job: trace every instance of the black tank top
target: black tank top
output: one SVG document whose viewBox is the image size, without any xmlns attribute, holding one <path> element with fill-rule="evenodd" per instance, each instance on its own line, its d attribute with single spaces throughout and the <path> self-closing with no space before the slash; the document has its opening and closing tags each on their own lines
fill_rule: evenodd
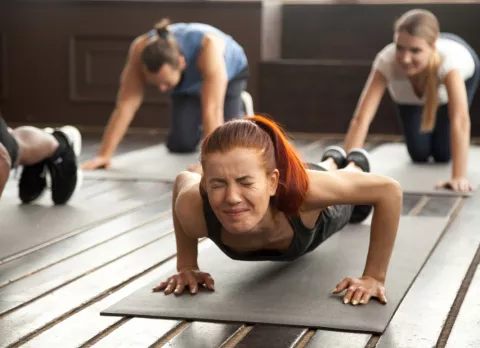
<svg viewBox="0 0 480 348">
<path fill-rule="evenodd" d="M 326 209 L 321 213 L 312 229 L 306 227 L 299 216 L 287 217 L 293 229 L 294 233 L 292 242 L 288 249 L 284 251 L 266 250 L 261 250 L 245 253 L 238 253 L 222 243 L 221 238 L 221 233 L 222 225 L 214 213 L 206 197 L 202 194 L 204 215 L 206 222 L 208 237 L 211 240 L 231 259 L 245 261 L 291 261 L 315 249 L 325 238 L 324 233 L 325 227 L 327 222 L 325 216 Z"/>
</svg>

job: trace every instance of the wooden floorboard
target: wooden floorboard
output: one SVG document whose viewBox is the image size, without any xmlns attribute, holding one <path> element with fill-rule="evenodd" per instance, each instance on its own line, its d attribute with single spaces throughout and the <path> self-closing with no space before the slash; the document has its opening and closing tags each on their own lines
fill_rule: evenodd
<svg viewBox="0 0 480 348">
<path fill-rule="evenodd" d="M 83 277 L 87 277 L 90 273 L 119 259 L 138 249 L 142 248 L 152 243 L 171 231 L 173 227 L 170 216 L 164 217 L 139 227 L 88 250 L 78 254 L 60 263 L 57 263 L 32 275 L 10 284 L 0 289 L 0 298 L 6 302 L 0 301 L 0 316 L 6 312 L 13 309 L 8 300 L 21 301 L 22 304 L 30 302 L 47 294 L 67 284 Z"/>
<path fill-rule="evenodd" d="M 0 333 L 2 333 L 2 346 L 7 346 L 14 343 L 21 343 L 32 338 L 39 332 L 55 324 L 64 317 L 82 308 L 87 303 L 100 299 L 114 289 L 125 285 L 132 280 L 160 264 L 165 260 L 175 255 L 175 236 L 171 233 L 157 241 L 93 272 L 87 277 L 83 277 L 37 300 L 26 306 L 0 317 Z"/>
<path fill-rule="evenodd" d="M 0 347 L 148 347 L 321 347 L 377 348 L 418 347 L 479 347 L 478 314 L 480 302 L 474 294 L 479 292 L 479 270 L 469 278 L 467 270 L 472 269 L 480 240 L 478 227 L 474 233 L 473 227 L 480 225 L 477 215 L 480 208 L 479 199 L 414 195 L 403 195 L 402 215 L 433 216 L 449 216 L 453 221 L 436 247 L 402 302 L 383 336 L 328 330 L 317 330 L 242 323 L 214 323 L 100 316 L 100 312 L 136 290 L 159 279 L 167 269 L 174 267 L 176 248 L 171 222 L 171 184 L 136 181 L 126 182 L 88 179 L 75 198 L 82 201 L 99 200 L 109 205 L 122 200 L 137 200 L 140 205 L 138 209 L 1 265 L 0 270 L 0 312 L 9 311 L 0 316 Z M 319 161 L 323 149 L 329 145 L 343 145 L 343 139 L 339 137 L 323 137 L 322 139 L 298 138 L 294 141 L 306 161 Z M 125 138 L 115 155 L 122 154 L 161 143 L 162 137 L 133 135 Z M 100 139 L 98 134 L 84 136 L 84 150 L 80 159 L 85 160 L 94 156 L 99 149 Z M 13 198 L 18 195 L 18 182 L 12 179 L 7 185 L 6 195 Z M 365 144 L 368 151 L 385 142 L 380 137 Z"/>
<path fill-rule="evenodd" d="M 306 334 L 308 330 L 307 328 L 289 327 L 282 327 L 267 325 L 255 325 L 243 338 L 235 347 L 242 348 L 263 348 L 269 347 L 288 348 L 293 347 L 301 340 L 302 336 Z"/>
<path fill-rule="evenodd" d="M 476 348 L 480 347 L 480 267 L 479 263 L 480 259 L 480 244 L 479 246 L 472 269 L 473 277 L 469 279 L 470 283 L 465 297 L 464 298 L 454 324 L 448 336 L 446 344 L 441 343 L 438 346 L 442 348 L 445 346 L 448 348 L 455 348 L 459 347 L 470 348 Z"/>
<path fill-rule="evenodd" d="M 0 265 L 0 288 L 11 282 L 13 282 L 33 274 L 50 266 L 66 260 L 71 257 L 130 231 L 131 230 L 156 219 L 167 213 L 171 206 L 171 200 L 170 195 L 164 199 L 135 211 L 126 214 L 113 220 L 108 221 L 88 230 L 41 249 L 35 251 L 22 257 Z"/>
<path fill-rule="evenodd" d="M 370 338 L 370 334 L 365 334 L 342 332 L 333 331 L 325 330 L 318 330 L 305 347 L 308 348 L 364 348 Z"/>
<path fill-rule="evenodd" d="M 376 346 L 378 348 L 420 347 L 434 347 L 442 330 L 443 325 L 448 316 L 451 307 L 460 288 L 463 279 L 477 249 L 480 238 L 477 227 L 480 223 L 480 218 L 472 214 L 464 215 L 461 210 L 460 213 L 449 227 L 419 274 L 403 300 L 383 335 L 380 337 Z"/>
</svg>

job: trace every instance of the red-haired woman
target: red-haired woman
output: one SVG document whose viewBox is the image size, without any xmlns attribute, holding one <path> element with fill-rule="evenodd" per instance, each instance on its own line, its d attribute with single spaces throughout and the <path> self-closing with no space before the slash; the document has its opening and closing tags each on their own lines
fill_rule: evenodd
<svg viewBox="0 0 480 348">
<path fill-rule="evenodd" d="M 374 208 L 371 226 L 371 237 L 367 260 L 363 275 L 358 278 L 346 278 L 337 285 L 333 293 L 338 294 L 347 289 L 343 302 L 354 304 L 366 304 L 372 296 L 377 297 L 382 303 L 386 303 L 384 283 L 401 213 L 402 191 L 397 182 L 389 178 L 367 173 L 370 167 L 367 155 L 363 150 L 351 150 L 348 155 L 341 148 L 331 147 L 325 151 L 317 170 L 306 169 L 282 130 L 272 121 L 259 115 L 227 122 L 215 130 L 202 142 L 201 155 L 202 175 L 184 171 L 177 176 L 173 192 L 173 218 L 177 244 L 177 273 L 156 287 L 154 291 L 164 290 L 166 294 L 181 294 L 187 285 L 192 293 L 197 293 L 199 284 L 205 284 L 209 289 L 214 290 L 214 282 L 210 275 L 199 270 L 197 262 L 197 240 L 207 236 L 230 258 L 240 260 L 255 260 L 286 261 L 293 260 L 311 251 L 351 221 L 353 212 L 358 205 L 365 208 L 357 210 L 356 223 L 364 220 L 370 212 L 366 207 Z"/>
</svg>

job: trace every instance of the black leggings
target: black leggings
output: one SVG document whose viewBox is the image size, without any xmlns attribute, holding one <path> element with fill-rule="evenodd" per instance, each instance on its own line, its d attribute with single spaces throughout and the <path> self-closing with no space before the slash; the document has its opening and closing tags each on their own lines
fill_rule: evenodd
<svg viewBox="0 0 480 348">
<path fill-rule="evenodd" d="M 2 116 L 0 116 L 0 143 L 3 144 L 7 151 L 10 157 L 11 165 L 12 169 L 14 167 L 17 161 L 18 155 L 18 143 L 8 130 L 8 129 L 7 125 Z"/>
<path fill-rule="evenodd" d="M 451 158 L 450 143 L 450 125 L 448 108 L 448 104 L 439 106 L 436 116 L 436 123 L 432 131 L 427 133 L 420 132 L 421 119 L 422 119 L 423 106 L 415 105 L 397 104 L 398 113 L 403 127 L 406 145 L 411 159 L 415 162 L 427 162 L 431 155 L 435 162 L 449 162 Z M 468 106 L 470 107 L 477 89 L 480 77 L 480 62 L 476 53 L 466 42 L 456 35 L 442 32 L 441 37 L 445 37 L 457 41 L 466 47 L 470 52 L 475 62 L 475 70 L 473 76 L 465 81 L 468 99 Z"/>
<path fill-rule="evenodd" d="M 172 113 L 170 129 L 166 146 L 172 152 L 181 153 L 194 152 L 202 136 L 202 111 L 201 100 L 199 96 L 191 95 L 174 95 L 172 97 Z M 247 83 L 247 78 L 231 80 L 227 88 L 224 105 L 224 122 L 228 121 L 232 119 L 244 116 L 243 103 L 242 105 L 241 93 L 246 89 Z"/>
</svg>

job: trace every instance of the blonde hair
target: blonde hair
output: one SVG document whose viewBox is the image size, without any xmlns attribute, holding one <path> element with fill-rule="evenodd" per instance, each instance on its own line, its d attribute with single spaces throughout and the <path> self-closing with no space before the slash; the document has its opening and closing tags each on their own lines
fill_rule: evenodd
<svg viewBox="0 0 480 348">
<path fill-rule="evenodd" d="M 415 9 L 407 12 L 400 17 L 395 23 L 395 32 L 405 32 L 412 36 L 420 37 L 424 39 L 432 46 L 439 36 L 440 30 L 439 22 L 433 13 L 426 10 L 419 9 Z M 421 132 L 428 132 L 432 130 L 436 121 L 436 113 L 438 106 L 438 80 L 437 75 L 440 64 L 440 57 L 437 51 L 435 51 L 429 63 L 427 70 L 425 96 L 425 104 L 423 109 L 421 127 Z"/>
</svg>

